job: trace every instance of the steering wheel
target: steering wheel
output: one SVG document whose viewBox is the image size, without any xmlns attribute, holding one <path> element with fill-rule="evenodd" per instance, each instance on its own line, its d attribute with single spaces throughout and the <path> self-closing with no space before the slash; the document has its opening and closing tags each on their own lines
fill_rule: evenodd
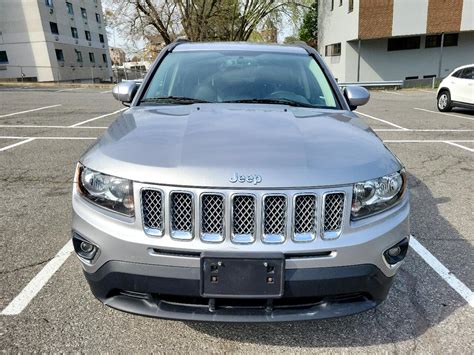
<svg viewBox="0 0 474 355">
<path fill-rule="evenodd" d="M 309 102 L 304 96 L 296 94 L 292 92 L 280 90 L 281 91 L 276 91 L 267 96 L 266 99 L 286 99 L 300 102 L 309 104 Z"/>
</svg>

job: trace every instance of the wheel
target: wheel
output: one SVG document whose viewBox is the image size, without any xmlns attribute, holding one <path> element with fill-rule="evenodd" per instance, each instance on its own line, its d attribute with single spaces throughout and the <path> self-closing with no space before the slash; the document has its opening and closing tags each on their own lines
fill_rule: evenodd
<svg viewBox="0 0 474 355">
<path fill-rule="evenodd" d="M 450 93 L 447 91 L 443 91 L 438 95 L 437 104 L 438 110 L 442 112 L 446 112 L 451 111 L 452 106 L 451 104 Z"/>
</svg>

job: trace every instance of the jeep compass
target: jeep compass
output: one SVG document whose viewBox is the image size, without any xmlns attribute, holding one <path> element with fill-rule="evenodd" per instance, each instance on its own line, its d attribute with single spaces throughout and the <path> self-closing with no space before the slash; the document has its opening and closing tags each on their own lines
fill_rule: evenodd
<svg viewBox="0 0 474 355">
<path fill-rule="evenodd" d="M 352 110 L 368 101 L 369 93 L 361 87 L 349 86 L 341 90 L 316 51 L 304 45 L 283 46 L 242 43 L 193 43 L 181 41 L 170 45 L 162 51 L 142 82 L 125 81 L 114 87 L 113 96 L 128 106 L 78 162 L 74 181 L 72 235 L 73 244 L 94 297 L 111 307 L 136 314 L 173 319 L 209 321 L 254 322 L 305 320 L 342 316 L 364 311 L 376 306 L 386 298 L 395 275 L 407 252 L 409 239 L 409 195 L 403 166 L 370 128 Z"/>
</svg>

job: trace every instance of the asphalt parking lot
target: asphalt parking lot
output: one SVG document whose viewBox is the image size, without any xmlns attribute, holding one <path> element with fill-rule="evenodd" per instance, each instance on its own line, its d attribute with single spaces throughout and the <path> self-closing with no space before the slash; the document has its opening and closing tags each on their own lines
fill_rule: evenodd
<svg viewBox="0 0 474 355">
<path fill-rule="evenodd" d="M 474 186 L 474 113 L 459 109 L 445 114 L 436 111 L 435 92 L 431 90 L 372 91 L 371 102 L 357 111 L 404 163 L 407 169 L 412 199 L 411 229 L 415 239 L 387 300 L 375 310 L 349 317 L 310 322 L 271 324 L 221 324 L 168 321 L 131 315 L 105 307 L 92 296 L 69 243 L 72 181 L 76 161 L 113 120 L 116 113 L 124 107 L 112 98 L 110 89 L 17 89 L 0 88 L 0 311 L 0 350 L 18 352 L 84 351 L 89 352 L 154 352 L 161 351 L 202 352 L 206 351 L 279 352 L 367 352 L 474 353 L 474 264 Z"/>
</svg>

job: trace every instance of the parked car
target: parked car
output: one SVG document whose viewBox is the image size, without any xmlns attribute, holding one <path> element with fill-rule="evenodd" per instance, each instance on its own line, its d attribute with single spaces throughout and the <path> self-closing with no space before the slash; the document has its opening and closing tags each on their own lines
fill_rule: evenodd
<svg viewBox="0 0 474 355">
<path fill-rule="evenodd" d="M 474 64 L 458 67 L 441 82 L 437 94 L 437 106 L 439 111 L 446 112 L 450 111 L 454 107 L 460 107 L 474 109 Z"/>
<path fill-rule="evenodd" d="M 124 311 L 150 316 L 177 319 L 254 322 L 304 320 L 348 315 L 375 307 L 386 298 L 394 278 L 407 252 L 409 237 L 409 197 L 403 165 L 378 137 L 352 110 L 368 101 L 369 93 L 363 88 L 350 86 L 341 91 L 317 52 L 310 47 L 227 43 L 188 43 L 176 42 L 164 49 L 139 88 L 136 82 L 122 82 L 113 89 L 114 97 L 130 107 L 117 118 L 102 137 L 80 157 L 74 181 L 72 235 L 73 244 L 93 294 L 108 306 Z"/>
</svg>

